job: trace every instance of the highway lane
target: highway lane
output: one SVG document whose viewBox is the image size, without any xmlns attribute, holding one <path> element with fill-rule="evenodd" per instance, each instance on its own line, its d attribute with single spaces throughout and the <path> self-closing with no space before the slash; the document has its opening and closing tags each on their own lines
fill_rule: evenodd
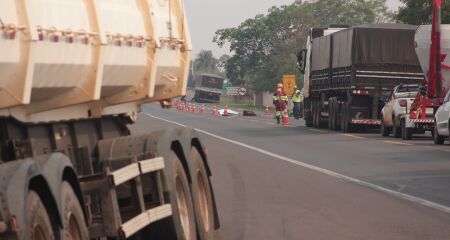
<svg viewBox="0 0 450 240">
<path fill-rule="evenodd" d="M 450 234 L 450 217 L 447 213 L 396 197 L 281 160 L 275 157 L 207 135 L 202 134 L 202 138 L 207 144 L 210 151 L 210 160 L 214 176 L 213 181 L 223 225 L 219 235 L 224 239 L 447 239 Z M 259 117 L 253 118 L 233 117 L 229 118 L 194 115 L 173 110 L 161 110 L 155 105 L 148 105 L 143 108 L 144 113 L 201 129 L 217 135 L 263 149 L 269 152 L 316 166 L 341 174 L 424 199 L 446 206 L 450 205 L 449 189 L 450 183 L 450 146 L 433 146 L 429 140 L 425 139 L 405 143 L 391 138 L 382 138 L 375 134 L 344 134 L 305 128 L 300 120 L 289 127 L 274 126 L 271 118 Z M 176 125 L 141 114 L 133 131 L 140 132 L 144 129 L 149 131 Z"/>
</svg>

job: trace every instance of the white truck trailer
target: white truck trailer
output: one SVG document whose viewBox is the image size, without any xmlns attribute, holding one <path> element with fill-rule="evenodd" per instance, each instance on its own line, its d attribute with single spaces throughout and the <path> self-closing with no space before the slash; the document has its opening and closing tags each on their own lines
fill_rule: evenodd
<svg viewBox="0 0 450 240">
<path fill-rule="evenodd" d="M 199 239 L 211 239 L 219 225 L 206 153 L 197 134 L 191 129 L 169 129 L 142 136 L 131 136 L 127 126 L 135 122 L 142 104 L 159 101 L 163 107 L 169 107 L 172 98 L 185 95 L 191 50 L 191 43 L 182 0 L 0 0 L 0 239 Z"/>
</svg>

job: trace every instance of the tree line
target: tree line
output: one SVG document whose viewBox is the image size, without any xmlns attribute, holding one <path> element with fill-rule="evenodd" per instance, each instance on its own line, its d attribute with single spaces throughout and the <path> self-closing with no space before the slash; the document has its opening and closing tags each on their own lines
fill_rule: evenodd
<svg viewBox="0 0 450 240">
<path fill-rule="evenodd" d="M 304 1 L 297 0 L 293 4 L 270 8 L 266 14 L 262 14 L 246 20 L 237 27 L 216 30 L 213 40 L 219 47 L 230 46 L 230 55 L 223 55 L 217 60 L 210 51 L 202 50 L 197 56 L 193 64 L 197 71 L 217 74 L 228 77 L 233 85 L 243 85 L 257 92 L 273 90 L 275 84 L 281 80 L 283 74 L 296 74 L 299 80 L 299 74 L 296 68 L 296 53 L 303 48 L 310 28 L 315 27 L 328 27 L 334 24 L 353 26 L 370 23 L 389 23 L 398 22 L 417 25 L 430 23 L 431 19 L 432 0 L 402 0 L 403 6 L 395 13 L 386 8 L 386 0 L 326 0 Z M 450 22 L 450 12 L 443 10 L 442 19 L 444 23 Z M 446 0 L 442 9 L 450 9 L 450 0 Z"/>
</svg>

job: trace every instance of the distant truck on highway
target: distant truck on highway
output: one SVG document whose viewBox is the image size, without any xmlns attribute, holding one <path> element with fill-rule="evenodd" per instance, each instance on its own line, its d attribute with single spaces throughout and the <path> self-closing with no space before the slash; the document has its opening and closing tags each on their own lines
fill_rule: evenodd
<svg viewBox="0 0 450 240">
<path fill-rule="evenodd" d="M 416 26 L 400 24 L 369 24 L 345 29 L 339 28 L 315 28 L 311 29 L 305 48 L 298 55 L 298 63 L 299 69 L 304 75 L 304 103 L 303 114 L 307 126 L 314 127 L 328 126 L 329 129 L 336 130 L 340 129 L 344 132 L 352 131 L 357 125 L 361 129 L 380 126 L 380 121 L 382 105 L 382 96 L 387 95 L 399 84 L 413 84 L 420 83 L 424 78 L 414 50 L 414 35 Z"/>
<path fill-rule="evenodd" d="M 195 94 L 194 101 L 202 103 L 219 103 L 223 90 L 224 78 L 214 74 L 209 74 L 203 73 L 205 74 L 200 74 L 196 75 L 195 80 Z"/>
<path fill-rule="evenodd" d="M 24 1 L 0 0 L 0 239 L 42 240 L 63 239 L 212 239 L 219 225 L 207 159 L 207 152 L 194 130 L 181 128 L 164 130 L 137 136 L 130 136 L 129 125 L 135 122 L 143 104 L 155 102 L 166 108 L 171 107 L 171 99 L 186 94 L 187 78 L 192 47 L 182 1 L 148 0 L 144 1 L 104 0 Z"/>
</svg>

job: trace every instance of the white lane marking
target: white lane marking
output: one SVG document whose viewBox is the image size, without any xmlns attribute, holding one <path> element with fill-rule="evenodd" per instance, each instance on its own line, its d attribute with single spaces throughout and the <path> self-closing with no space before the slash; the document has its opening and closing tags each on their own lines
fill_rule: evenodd
<svg viewBox="0 0 450 240">
<path fill-rule="evenodd" d="M 351 134 L 343 134 L 341 135 L 345 136 L 357 139 L 367 139 L 364 137 Z"/>
<path fill-rule="evenodd" d="M 320 173 L 340 179 L 366 187 L 406 200 L 431 208 L 437 210 L 450 214 L 450 207 L 445 206 L 431 201 L 392 190 L 367 182 L 348 176 L 344 175 L 303 162 L 286 157 L 243 143 L 234 140 L 219 136 L 209 132 L 199 129 L 195 128 L 196 131 L 215 138 L 221 140 L 238 145 L 265 155 L 273 157 L 286 162 L 290 163 L 312 170 L 316 171 Z M 146 115 L 155 119 L 164 121 L 183 127 L 188 127 L 180 123 L 169 120 L 144 113 Z"/>
<path fill-rule="evenodd" d="M 414 146 L 414 144 L 407 143 L 395 141 L 383 141 L 384 143 L 391 144 L 399 145 L 410 146 Z"/>
<path fill-rule="evenodd" d="M 327 133 L 327 131 L 318 129 L 310 128 L 309 129 L 310 131 L 322 133 Z"/>
</svg>

